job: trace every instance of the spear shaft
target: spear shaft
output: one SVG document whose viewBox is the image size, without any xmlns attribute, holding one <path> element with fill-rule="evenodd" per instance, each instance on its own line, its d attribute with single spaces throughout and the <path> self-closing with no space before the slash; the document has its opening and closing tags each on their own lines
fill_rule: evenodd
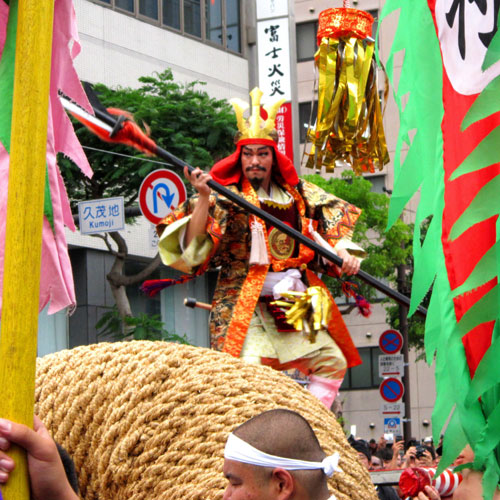
<svg viewBox="0 0 500 500">
<path fill-rule="evenodd" d="M 248 212 L 258 217 L 263 220 L 269 225 L 274 227 L 297 241 L 313 250 L 319 255 L 340 267 L 342 266 L 343 260 L 331 250 L 325 248 L 293 228 L 249 202 L 226 187 L 211 179 L 207 184 L 210 188 L 228 199 Z M 410 298 L 385 284 L 368 273 L 361 270 L 355 275 L 360 279 L 393 300 L 409 308 L 410 306 Z M 111 128 L 110 137 L 117 133 L 123 124 L 123 120 L 93 105 L 95 116 Z M 164 149 L 155 144 L 151 152 L 174 166 L 182 169 L 187 168 L 190 173 L 195 169 L 190 165 Z M 420 305 L 415 311 L 425 318 L 428 310 Z"/>
</svg>

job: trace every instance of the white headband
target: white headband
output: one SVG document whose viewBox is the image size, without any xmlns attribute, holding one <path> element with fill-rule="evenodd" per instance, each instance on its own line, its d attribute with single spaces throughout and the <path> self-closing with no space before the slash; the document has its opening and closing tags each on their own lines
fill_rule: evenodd
<svg viewBox="0 0 500 500">
<path fill-rule="evenodd" d="M 292 459 L 271 455 L 260 451 L 231 433 L 228 438 L 225 446 L 224 457 L 227 459 L 257 466 L 270 467 L 280 467 L 286 470 L 309 470 L 322 469 L 328 477 L 332 476 L 334 472 L 342 472 L 338 466 L 339 454 L 337 451 L 332 455 L 327 457 L 321 462 L 315 462 Z"/>
</svg>

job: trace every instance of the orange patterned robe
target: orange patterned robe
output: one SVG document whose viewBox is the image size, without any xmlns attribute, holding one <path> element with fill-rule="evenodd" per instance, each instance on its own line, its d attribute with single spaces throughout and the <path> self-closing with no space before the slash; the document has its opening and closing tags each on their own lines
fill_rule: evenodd
<svg viewBox="0 0 500 500">
<path fill-rule="evenodd" d="M 169 265 L 184 272 L 202 273 L 209 268 L 221 267 L 212 304 L 210 327 L 212 348 L 224 351 L 239 357 L 252 315 L 256 307 L 266 275 L 269 270 L 282 271 L 291 268 L 307 269 L 306 276 L 311 286 L 325 286 L 315 273 L 319 271 L 325 272 L 312 250 L 300 244 L 298 257 L 282 260 L 271 259 L 271 265 L 249 265 L 251 237 L 248 213 L 221 195 L 213 194 L 210 199 L 210 206 L 206 232 L 213 244 L 210 254 L 197 268 L 189 269 L 181 259 Z M 308 237 L 311 225 L 333 248 L 341 238 L 351 238 L 354 226 L 361 212 L 358 208 L 324 191 L 312 183 L 303 180 L 295 187 L 285 184 L 281 185 L 295 200 L 299 216 L 299 230 Z M 342 351 L 349 367 L 362 363 L 338 309 L 335 305 L 328 331 Z M 166 217 L 157 227 L 159 234 L 163 233 L 165 227 L 187 216 L 193 211 L 197 198 L 196 194 Z M 234 184 L 227 187 L 254 204 L 259 205 L 257 195 L 247 180 L 243 179 L 241 191 Z"/>
</svg>

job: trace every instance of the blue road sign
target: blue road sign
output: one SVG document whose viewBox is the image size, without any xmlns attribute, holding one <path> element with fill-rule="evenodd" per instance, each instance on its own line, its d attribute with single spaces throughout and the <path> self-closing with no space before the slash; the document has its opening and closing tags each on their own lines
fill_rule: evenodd
<svg viewBox="0 0 500 500">
<path fill-rule="evenodd" d="M 394 330 L 386 330 L 380 335 L 379 342 L 379 346 L 382 351 L 387 354 L 394 354 L 398 353 L 401 349 L 403 345 L 403 337 L 398 331 Z"/>
<path fill-rule="evenodd" d="M 402 431 L 401 418 L 399 417 L 390 417 L 388 418 L 384 418 L 384 433 L 391 433 L 395 435 L 402 435 Z"/>
<path fill-rule="evenodd" d="M 399 379 L 393 378 L 388 378 L 383 381 L 380 386 L 380 393 L 382 397 L 385 401 L 393 403 L 401 399 L 404 393 L 404 389 L 403 385 Z"/>
</svg>

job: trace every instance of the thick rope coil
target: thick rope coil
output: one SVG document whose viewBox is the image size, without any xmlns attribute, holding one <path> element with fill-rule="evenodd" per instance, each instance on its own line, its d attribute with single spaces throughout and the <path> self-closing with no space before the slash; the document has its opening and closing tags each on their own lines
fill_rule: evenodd
<svg viewBox="0 0 500 500">
<path fill-rule="evenodd" d="M 265 410 L 281 407 L 298 411 L 311 423 L 326 453 L 339 452 L 342 473 L 334 474 L 328 484 L 338 500 L 376 500 L 377 496 L 367 472 L 358 461 L 356 452 L 350 448 L 333 414 L 309 393 L 288 377 L 271 369 L 245 363 L 228 355 L 206 349 L 163 342 L 132 341 L 89 345 L 52 354 L 37 361 L 36 411 L 57 440 L 65 447 L 73 458 L 78 472 L 82 498 L 86 500 L 220 500 L 227 482 L 222 473 L 224 444 L 230 431 L 251 417 Z"/>
</svg>

